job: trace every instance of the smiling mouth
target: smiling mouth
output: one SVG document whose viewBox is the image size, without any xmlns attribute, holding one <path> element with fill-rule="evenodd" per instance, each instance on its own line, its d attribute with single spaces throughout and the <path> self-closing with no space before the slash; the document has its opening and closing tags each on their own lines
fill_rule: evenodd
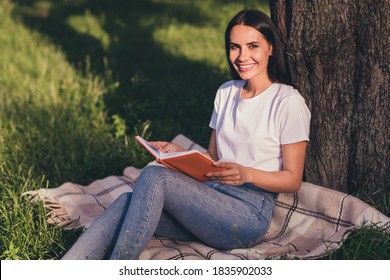
<svg viewBox="0 0 390 280">
<path fill-rule="evenodd" d="M 239 71 L 244 72 L 250 71 L 254 66 L 256 64 L 252 63 L 254 64 L 242 65 L 237 65 Z"/>
</svg>

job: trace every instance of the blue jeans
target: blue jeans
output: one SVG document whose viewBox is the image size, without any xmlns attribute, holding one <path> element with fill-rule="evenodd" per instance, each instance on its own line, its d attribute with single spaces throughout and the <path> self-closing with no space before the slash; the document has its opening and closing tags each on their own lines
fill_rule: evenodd
<svg viewBox="0 0 390 280">
<path fill-rule="evenodd" d="M 151 166 L 145 168 L 137 180 L 133 193 L 122 194 L 79 238 L 62 259 L 137 259 L 140 255 L 154 234 L 183 241 L 198 241 L 218 249 L 246 248 L 254 245 L 262 239 L 270 224 L 274 211 L 276 194 L 261 189 L 249 184 L 238 186 L 223 185 L 217 182 L 210 182 L 202 183 L 180 173 L 164 167 Z"/>
</svg>

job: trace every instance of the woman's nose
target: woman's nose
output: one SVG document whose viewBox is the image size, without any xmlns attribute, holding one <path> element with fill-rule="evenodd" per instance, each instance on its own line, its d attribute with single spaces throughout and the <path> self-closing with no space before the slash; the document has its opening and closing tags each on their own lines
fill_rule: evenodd
<svg viewBox="0 0 390 280">
<path fill-rule="evenodd" d="M 245 49 L 241 49 L 239 54 L 238 58 L 240 61 L 248 59 L 249 55 L 248 56 L 248 51 Z"/>
</svg>

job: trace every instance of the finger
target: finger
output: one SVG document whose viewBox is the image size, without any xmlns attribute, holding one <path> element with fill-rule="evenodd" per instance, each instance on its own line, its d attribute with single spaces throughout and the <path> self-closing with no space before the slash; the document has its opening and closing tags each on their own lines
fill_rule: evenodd
<svg viewBox="0 0 390 280">
<path fill-rule="evenodd" d="M 169 152 L 172 150 L 174 145 L 169 142 L 161 141 L 150 141 L 149 143 L 153 145 L 153 146 L 157 148 L 164 153 Z"/>
<path fill-rule="evenodd" d="M 232 180 L 219 180 L 218 182 L 225 185 L 237 186 L 242 185 L 242 183 Z"/>
<path fill-rule="evenodd" d="M 157 141 L 150 141 L 149 143 L 155 147 L 161 149 L 159 148 L 163 148 L 165 144 L 165 142 Z"/>
<path fill-rule="evenodd" d="M 173 143 L 167 142 L 165 146 L 164 147 L 165 151 L 168 152 L 177 152 L 182 150 L 181 147 Z"/>
<path fill-rule="evenodd" d="M 216 172 L 210 172 L 205 175 L 206 176 L 212 178 L 221 178 L 229 176 L 231 176 L 231 171 L 227 170 L 228 171 Z"/>
<path fill-rule="evenodd" d="M 212 165 L 219 167 L 226 167 L 227 165 L 227 163 L 226 162 L 216 161 L 212 163 L 214 164 Z"/>
<path fill-rule="evenodd" d="M 232 169 L 237 167 L 237 164 L 236 163 L 226 162 L 222 162 L 216 161 L 218 162 L 214 162 L 213 165 L 217 167 L 220 167 L 228 169 Z"/>
<path fill-rule="evenodd" d="M 208 176 L 209 180 L 221 182 L 222 183 L 227 184 L 227 182 L 236 182 L 236 183 L 241 181 L 239 177 L 238 179 L 237 176 L 233 176 L 230 175 L 226 176 Z"/>
</svg>

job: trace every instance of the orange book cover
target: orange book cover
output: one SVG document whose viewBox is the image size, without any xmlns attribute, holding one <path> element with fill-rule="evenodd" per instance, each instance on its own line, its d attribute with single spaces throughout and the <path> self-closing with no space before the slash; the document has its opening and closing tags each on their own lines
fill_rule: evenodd
<svg viewBox="0 0 390 280">
<path fill-rule="evenodd" d="M 201 182 L 208 181 L 208 178 L 204 175 L 209 172 L 214 172 L 225 171 L 226 169 L 219 167 L 213 166 L 213 160 L 212 160 L 197 150 L 193 150 L 182 152 L 164 153 L 160 151 L 145 140 L 141 136 L 136 136 L 137 141 L 147 150 L 155 157 L 157 162 L 161 163 L 170 168 L 181 172 Z"/>
</svg>

